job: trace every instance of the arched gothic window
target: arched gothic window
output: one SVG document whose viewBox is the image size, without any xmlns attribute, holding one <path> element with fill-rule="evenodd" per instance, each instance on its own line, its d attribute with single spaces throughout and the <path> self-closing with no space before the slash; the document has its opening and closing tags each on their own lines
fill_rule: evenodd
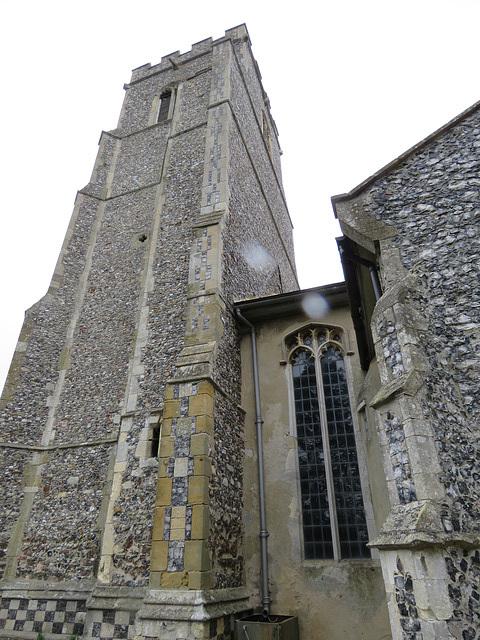
<svg viewBox="0 0 480 640">
<path fill-rule="evenodd" d="M 310 327 L 287 339 L 288 359 L 292 367 L 302 503 L 305 559 L 371 557 L 366 545 L 368 539 L 355 440 L 345 369 L 341 330 L 322 327 Z"/>
</svg>

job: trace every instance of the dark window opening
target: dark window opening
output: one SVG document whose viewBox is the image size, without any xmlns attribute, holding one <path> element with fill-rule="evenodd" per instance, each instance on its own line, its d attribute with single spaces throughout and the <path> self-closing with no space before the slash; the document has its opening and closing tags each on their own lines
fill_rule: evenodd
<svg viewBox="0 0 480 640">
<path fill-rule="evenodd" d="M 342 342 L 337 332 L 328 331 L 328 336 L 323 329 L 315 331 L 309 330 L 297 337 L 297 345 L 290 359 L 292 366 L 296 415 L 305 554 L 306 559 L 337 558 L 356 558 L 371 557 L 367 546 L 368 538 L 359 469 L 343 354 L 332 341 Z"/>
<path fill-rule="evenodd" d="M 151 457 L 158 457 L 159 453 L 160 433 L 160 425 L 158 424 L 153 428 L 151 442 Z"/>
<path fill-rule="evenodd" d="M 168 120 L 171 98 L 172 94 L 171 91 L 167 91 L 160 96 L 160 105 L 157 122 L 162 122 Z"/>
</svg>

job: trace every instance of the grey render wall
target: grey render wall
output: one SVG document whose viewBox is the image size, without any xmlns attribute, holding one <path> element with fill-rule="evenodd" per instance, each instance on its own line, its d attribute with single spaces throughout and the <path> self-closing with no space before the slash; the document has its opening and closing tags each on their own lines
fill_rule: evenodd
<svg viewBox="0 0 480 640">
<path fill-rule="evenodd" d="M 337 303 L 315 321 L 300 309 L 254 320 L 256 335 L 260 388 L 265 489 L 269 579 L 272 615 L 297 615 L 299 622 L 300 638 L 326 638 L 333 640 L 389 637 L 390 630 L 382 572 L 377 553 L 373 558 L 332 560 L 328 559 L 305 560 L 298 447 L 291 365 L 287 363 L 286 339 L 309 326 L 342 327 L 344 344 L 349 355 L 345 357 L 357 449 L 360 463 L 370 539 L 377 533 L 370 502 L 372 482 L 383 483 L 374 454 L 379 449 L 375 430 L 369 440 L 362 424 L 356 417 L 356 398 L 362 391 L 363 380 L 351 317 L 345 300 L 342 306 Z M 244 468 L 245 482 L 245 566 L 247 585 L 259 589 L 261 582 L 258 537 L 259 533 L 258 470 L 255 416 L 255 400 L 252 376 L 251 336 L 246 332 L 242 341 L 242 359 L 244 370 L 242 385 L 242 403 L 246 411 L 245 445 L 246 451 Z M 386 489 L 382 486 L 382 496 L 385 501 Z M 248 302 L 245 314 L 248 319 Z"/>
</svg>

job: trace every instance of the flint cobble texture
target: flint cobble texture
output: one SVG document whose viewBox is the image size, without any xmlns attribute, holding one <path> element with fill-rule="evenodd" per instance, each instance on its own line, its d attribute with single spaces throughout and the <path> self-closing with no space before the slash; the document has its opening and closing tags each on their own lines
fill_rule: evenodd
<svg viewBox="0 0 480 640">
<path fill-rule="evenodd" d="M 479 226 L 480 164 L 480 113 L 478 107 L 409 156 L 387 173 L 374 181 L 363 201 L 364 210 L 372 217 L 397 231 L 388 243 L 400 259 L 401 267 L 398 271 L 388 262 L 380 263 L 387 292 L 396 285 L 396 278 L 408 277 L 410 285 L 403 301 L 385 315 L 377 313 L 374 320 L 379 360 L 389 381 L 402 375 L 414 364 L 422 374 L 424 384 L 417 398 L 423 417 L 432 433 L 437 454 L 435 465 L 437 476 L 445 491 L 439 513 L 445 534 L 461 540 L 475 539 L 480 532 L 480 464 L 479 433 L 480 401 L 478 393 L 478 379 L 480 372 L 480 298 L 478 265 L 480 254 Z M 451 549 L 444 555 L 449 579 L 447 586 L 453 612 L 448 624 L 453 637 L 478 638 L 478 551 Z M 392 458 L 394 476 L 401 503 L 416 500 L 415 486 L 410 477 L 412 463 L 404 444 L 405 438 L 402 422 L 388 412 L 384 427 Z M 415 350 L 406 358 L 407 350 L 392 320 L 400 307 L 410 310 L 417 320 L 416 326 L 408 329 L 414 334 Z M 420 629 L 418 621 L 404 610 L 401 616 L 404 638 L 419 637 Z M 444 562 L 441 552 L 438 561 Z"/>
<path fill-rule="evenodd" d="M 215 445 L 212 462 L 213 472 L 210 481 L 210 533 L 209 542 L 215 579 L 215 588 L 237 587 L 243 585 L 243 549 L 242 545 L 243 535 L 242 517 L 243 509 L 243 452 L 244 448 L 243 417 L 239 409 L 223 396 L 217 393 L 215 399 L 215 408 L 214 427 Z"/>
<path fill-rule="evenodd" d="M 98 556 L 99 531 L 97 522 L 108 465 L 110 447 L 105 445 L 97 447 L 77 448 L 50 454 L 43 467 L 42 481 L 25 533 L 17 573 L 18 577 L 42 580 L 52 578 L 59 580 L 69 579 L 74 580 L 91 579 Z"/>
<path fill-rule="evenodd" d="M 479 222 L 480 117 L 478 111 L 411 157 L 384 178 L 377 181 L 371 190 L 371 202 L 365 206 L 369 213 L 389 225 L 394 225 L 399 234 L 392 241 L 399 250 L 403 266 L 416 277 L 416 288 L 411 294 L 412 303 L 426 323 L 419 331 L 422 346 L 430 367 L 427 379 L 427 410 L 435 432 L 439 459 L 442 469 L 441 480 L 445 486 L 453 529 L 467 531 L 478 530 L 480 526 L 478 503 L 480 469 L 477 430 L 480 406 L 477 390 L 480 368 L 480 303 L 478 261 L 480 255 Z M 402 361 L 398 342 L 390 344 L 389 357 L 393 363 Z"/>
</svg>

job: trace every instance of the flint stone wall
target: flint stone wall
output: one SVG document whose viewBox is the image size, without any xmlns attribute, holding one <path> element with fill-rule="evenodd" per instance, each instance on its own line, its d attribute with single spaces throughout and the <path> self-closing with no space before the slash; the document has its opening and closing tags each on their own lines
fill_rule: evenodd
<svg viewBox="0 0 480 640">
<path fill-rule="evenodd" d="M 438 469 L 435 480 L 445 489 L 438 516 L 445 533 L 470 546 L 480 533 L 480 458 L 479 437 L 480 398 L 478 392 L 480 368 L 480 301 L 479 272 L 480 114 L 478 107 L 373 182 L 362 199 L 362 206 L 371 218 L 393 228 L 390 239 L 381 240 L 380 265 L 384 288 L 393 301 L 395 288 L 408 280 L 401 298 L 373 316 L 380 370 L 385 372 L 385 382 L 398 380 L 414 368 L 421 373 L 423 385 L 414 398 L 419 422 L 413 427 L 434 434 L 434 462 L 428 453 L 414 450 L 415 460 L 411 459 L 405 446 L 406 426 L 395 414 L 395 409 L 387 412 L 382 426 L 390 452 L 399 502 L 405 504 L 419 499 L 413 478 L 426 467 Z M 478 570 L 478 550 L 452 548 L 438 554 L 438 560 L 447 571 L 450 582 L 445 587 L 451 614 L 442 614 L 453 637 L 472 640 L 479 637 L 477 578 Z M 403 638 L 422 638 L 424 615 L 418 615 L 415 606 L 416 579 L 397 596 Z M 402 336 L 397 331 L 397 319 L 402 325 Z M 436 495 L 426 496 L 424 484 L 421 495 L 434 499 Z M 407 408 L 409 399 L 405 398 L 402 405 Z"/>
<path fill-rule="evenodd" d="M 478 111 L 410 158 L 399 167 L 375 183 L 370 192 L 371 200 L 365 206 L 369 214 L 396 228 L 399 234 L 391 241 L 398 250 L 405 269 L 416 276 L 416 288 L 411 293 L 412 303 L 426 323 L 418 330 L 430 369 L 426 382 L 428 390 L 425 409 L 435 431 L 438 456 L 442 469 L 441 479 L 447 493 L 445 528 L 460 531 L 480 531 L 480 514 L 478 503 L 480 472 L 480 451 L 478 447 L 478 426 L 480 414 L 480 399 L 477 392 L 480 369 L 480 298 L 478 262 L 480 255 L 479 225 L 480 116 Z M 401 375 L 401 356 L 398 341 L 390 343 L 386 363 L 392 362 L 393 375 Z"/>
<path fill-rule="evenodd" d="M 30 311 L 25 330 L 29 348 L 19 353 L 22 381 L 2 413 L 3 439 L 30 445 L 39 444 L 46 425 L 60 370 L 64 376 L 55 409 L 55 416 L 49 444 L 75 446 L 88 442 L 116 439 L 129 376 L 129 363 L 134 351 L 149 253 L 155 251 L 149 276 L 156 284 L 148 295 L 148 341 L 143 348 L 142 359 L 145 374 L 138 379 L 138 411 L 126 442 L 124 491 L 114 507 L 114 527 L 117 551 L 113 558 L 113 584 L 144 585 L 148 582 L 150 541 L 157 467 L 138 456 L 137 446 L 151 409 L 159 410 L 162 406 L 165 380 L 174 375 L 174 362 L 183 345 L 189 255 L 193 220 L 200 207 L 201 183 L 198 176 L 203 165 L 205 130 L 200 124 L 205 115 L 209 72 L 185 81 L 184 91 L 178 95 L 179 128 L 166 157 L 166 143 L 171 123 L 146 128 L 154 97 L 171 78 L 156 75 L 127 93 L 120 129 L 103 136 L 91 183 L 82 191 L 55 277 L 60 285 Z M 89 579 L 97 565 L 101 541 L 101 524 L 109 465 L 117 447 L 98 445 L 83 450 L 59 450 L 45 459 L 22 549 L 17 576 L 40 579 Z M 12 526 L 19 513 L 23 486 L 22 472 L 30 455 L 8 452 L 13 481 L 10 495 L 2 494 L 4 500 L 15 498 L 15 507 L 3 505 L 4 554 Z M 165 160 L 169 162 L 162 196 L 157 190 Z M 155 229 L 155 214 L 159 197 L 163 197 L 160 224 Z M 62 542 L 67 540 L 71 561 L 58 562 L 66 553 Z M 189 72 L 195 73 L 204 62 L 196 60 Z M 91 473 L 81 473 L 84 463 Z"/>
</svg>

